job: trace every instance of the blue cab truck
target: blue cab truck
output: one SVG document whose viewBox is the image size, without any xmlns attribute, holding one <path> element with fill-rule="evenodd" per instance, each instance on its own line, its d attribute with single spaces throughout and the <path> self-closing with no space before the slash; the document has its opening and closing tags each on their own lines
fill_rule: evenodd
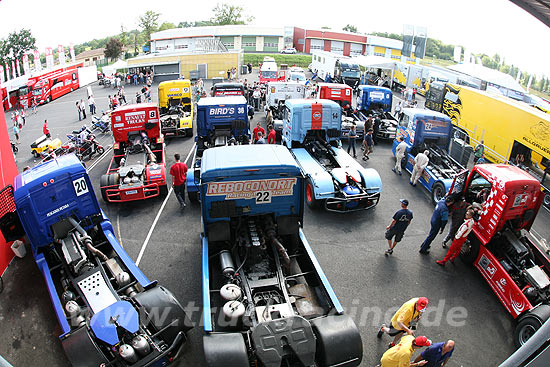
<svg viewBox="0 0 550 367">
<path fill-rule="evenodd" d="M 302 229 L 304 209 L 303 199 L 304 179 L 293 157 L 284 146 L 267 144 L 212 148 L 204 152 L 200 175 L 202 230 L 202 265 L 204 349 L 207 367 L 238 367 L 261 366 L 277 367 L 330 366 L 357 366 L 361 363 L 363 351 L 361 337 L 353 320 L 346 314 L 318 261 Z"/>
<path fill-rule="evenodd" d="M 429 150 L 429 163 L 418 182 L 430 192 L 434 204 L 444 197 L 449 190 L 456 174 L 464 170 L 464 166 L 449 154 L 449 147 L 453 138 L 453 126 L 449 117 L 441 113 L 429 110 L 414 108 L 405 108 L 400 119 L 396 138 L 393 142 L 392 151 L 395 157 L 395 151 L 398 144 L 398 137 L 402 137 L 407 145 L 407 153 L 401 164 L 406 171 L 412 173 L 414 160 L 417 154 Z"/>
<path fill-rule="evenodd" d="M 187 191 L 190 202 L 197 202 L 199 199 L 199 192 L 198 181 L 195 180 L 196 174 L 200 171 L 202 156 L 204 151 L 209 148 L 228 145 L 249 144 L 251 136 L 248 115 L 248 108 L 246 100 L 243 96 L 219 96 L 213 97 L 201 98 L 197 105 L 196 123 L 197 129 L 197 134 L 195 138 L 196 145 L 191 166 L 187 174 Z"/>
<path fill-rule="evenodd" d="M 393 97 L 392 92 L 389 88 L 367 85 L 361 85 L 358 87 L 357 106 L 359 117 L 364 121 L 371 114 L 374 118 L 378 117 L 381 121 L 379 129 L 377 133 L 377 138 L 381 139 L 392 140 L 396 138 L 397 123 L 397 119 L 391 114 Z"/>
<path fill-rule="evenodd" d="M 371 168 L 364 168 L 341 147 L 340 137 L 341 133 L 341 108 L 336 102 L 328 100 L 296 99 L 290 99 L 285 102 L 285 110 L 283 114 L 283 133 L 282 142 L 292 153 L 306 178 L 305 187 L 305 197 L 307 205 L 311 208 L 316 208 L 322 206 L 328 211 L 341 212 L 348 212 L 373 208 L 378 203 L 382 189 L 381 179 L 377 171 Z"/>
<path fill-rule="evenodd" d="M 2 232 L 8 241 L 27 235 L 37 265 L 44 278 L 62 333 L 59 337 L 69 361 L 74 366 L 167 366 L 178 356 L 186 339 L 186 333 L 191 327 L 185 311 L 170 291 L 147 278 L 130 258 L 115 237 L 112 224 L 100 208 L 85 168 L 76 156 L 71 154 L 41 164 L 15 177 L 15 187 L 10 185 L 3 189 L 1 195 L 4 205 L 12 210 L 3 214 L 0 221 Z"/>
</svg>

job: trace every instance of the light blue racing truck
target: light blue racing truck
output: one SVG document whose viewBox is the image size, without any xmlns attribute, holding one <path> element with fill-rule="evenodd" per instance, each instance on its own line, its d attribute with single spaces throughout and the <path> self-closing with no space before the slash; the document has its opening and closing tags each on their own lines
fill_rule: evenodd
<svg viewBox="0 0 550 367">
<path fill-rule="evenodd" d="M 341 107 L 336 102 L 327 100 L 297 99 L 285 101 L 285 110 L 283 118 L 283 133 L 282 142 L 291 152 L 306 178 L 305 189 L 305 197 L 307 205 L 311 208 L 324 207 L 327 211 L 342 212 L 348 212 L 373 208 L 378 203 L 382 189 L 382 182 L 378 173 L 375 169 L 363 167 L 341 147 L 340 137 L 341 133 Z"/>
<path fill-rule="evenodd" d="M 449 190 L 456 174 L 464 170 L 471 155 L 471 147 L 466 147 L 455 139 L 453 126 L 449 117 L 441 113 L 429 110 L 414 108 L 405 108 L 400 119 L 396 138 L 393 142 L 392 150 L 394 155 L 396 148 L 399 143 L 398 138 L 402 136 L 407 145 L 407 153 L 401 164 L 402 168 L 412 174 L 414 160 L 417 154 L 428 150 L 429 163 L 418 182 L 430 192 L 434 204 L 444 197 Z M 453 150 L 454 158 L 449 152 L 452 143 L 460 148 Z"/>
<path fill-rule="evenodd" d="M 251 366 L 288 367 L 316 366 L 320 367 L 343 366 L 351 367 L 360 365 L 363 353 L 361 337 L 353 320 L 346 314 L 318 261 L 302 229 L 304 206 L 303 202 L 304 180 L 300 169 L 290 152 L 284 146 L 267 144 L 212 148 L 204 152 L 200 174 L 202 229 L 202 265 L 204 349 L 207 367 L 247 367 Z"/>
<path fill-rule="evenodd" d="M 91 366 L 168 366 L 179 356 L 191 324 L 183 308 L 170 291 L 147 278 L 135 264 L 118 242 L 111 223 L 100 208 L 85 168 L 76 156 L 71 154 L 41 164 L 15 177 L 15 187 L 9 185 L 0 192 L 4 210 L 0 222 L 2 232 L 8 242 L 27 235 L 37 265 L 44 278 L 56 317 L 62 333 L 59 337 L 65 352 L 72 366 L 80 367 Z"/>
<path fill-rule="evenodd" d="M 246 100 L 243 96 L 220 96 L 212 97 L 202 98 L 197 105 L 196 123 L 197 129 L 197 134 L 195 138 L 196 145 L 191 166 L 187 174 L 187 191 L 190 202 L 197 202 L 199 198 L 198 176 L 200 171 L 202 156 L 204 151 L 209 148 L 223 146 L 245 144 L 249 144 L 251 136 L 248 115 L 248 108 Z"/>
</svg>

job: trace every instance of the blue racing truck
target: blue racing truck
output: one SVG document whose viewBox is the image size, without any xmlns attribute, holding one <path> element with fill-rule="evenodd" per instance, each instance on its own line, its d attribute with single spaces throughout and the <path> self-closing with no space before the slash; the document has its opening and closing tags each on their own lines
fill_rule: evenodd
<svg viewBox="0 0 550 367">
<path fill-rule="evenodd" d="M 323 205 L 326 210 L 338 212 L 347 212 L 372 208 L 378 204 L 382 187 L 381 178 L 376 170 L 363 167 L 341 147 L 340 137 L 341 133 L 341 107 L 336 102 L 327 100 L 293 99 L 285 101 L 285 111 L 283 115 L 283 132 L 282 143 L 289 148 L 306 177 L 305 191 L 306 203 L 312 209 Z"/>
<path fill-rule="evenodd" d="M 364 121 L 370 115 L 381 120 L 378 129 L 375 133 L 377 138 L 391 140 L 395 138 L 398 123 L 395 117 L 391 114 L 392 108 L 392 102 L 393 98 L 392 91 L 388 88 L 369 85 L 360 85 L 358 88 L 357 107 L 359 118 Z"/>
<path fill-rule="evenodd" d="M 238 367 L 261 366 L 277 367 L 332 366 L 357 366 L 361 363 L 363 351 L 361 337 L 355 324 L 344 310 L 312 250 L 302 229 L 304 209 L 303 199 L 304 179 L 294 159 L 287 149 L 279 145 L 246 145 L 234 147 L 220 147 L 204 151 L 200 175 L 202 226 L 202 257 L 203 319 L 204 327 L 203 346 L 208 367 Z"/>
<path fill-rule="evenodd" d="M 115 237 L 112 225 L 99 206 L 90 179 L 78 158 L 71 154 L 41 164 L 15 177 L 15 188 L 9 185 L 0 192 L 3 211 L 0 226 L 7 241 L 27 235 L 35 261 L 44 278 L 62 333 L 59 338 L 70 362 L 74 366 L 167 366 L 178 356 L 186 339 L 186 333 L 190 328 L 190 322 L 180 304 L 168 290 L 147 278 L 130 258 Z"/>
<path fill-rule="evenodd" d="M 220 96 L 203 98 L 197 103 L 197 118 L 196 122 L 197 128 L 196 145 L 190 170 L 187 175 L 187 188 L 188 196 L 191 202 L 197 202 L 199 199 L 199 191 L 198 182 L 196 179 L 200 170 L 203 152 L 208 148 L 228 145 L 249 144 L 250 138 L 250 129 L 248 115 L 248 108 L 246 100 L 243 96 Z"/>
<path fill-rule="evenodd" d="M 429 110 L 414 108 L 405 108 L 400 119 L 396 138 L 393 142 L 392 150 L 394 155 L 396 148 L 399 143 L 398 138 L 402 136 L 407 145 L 407 153 L 401 164 L 403 168 L 412 173 L 415 158 L 418 153 L 428 151 L 429 163 L 418 182 L 430 192 L 434 204 L 444 197 L 450 188 L 456 174 L 464 170 L 464 166 L 469 159 L 468 151 L 460 150 L 461 157 L 452 157 L 449 153 L 450 143 L 456 144 L 453 140 L 453 126 L 449 117 L 441 113 Z"/>
</svg>

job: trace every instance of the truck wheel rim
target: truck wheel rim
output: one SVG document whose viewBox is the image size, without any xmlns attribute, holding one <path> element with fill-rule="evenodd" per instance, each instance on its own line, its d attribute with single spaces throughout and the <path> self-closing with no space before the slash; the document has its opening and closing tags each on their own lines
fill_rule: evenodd
<svg viewBox="0 0 550 367">
<path fill-rule="evenodd" d="M 441 188 L 441 187 L 437 186 L 434 191 L 434 196 L 436 200 L 437 201 L 441 200 L 442 196 L 443 198 L 443 194 Z"/>
<path fill-rule="evenodd" d="M 531 325 L 527 325 L 522 328 L 522 329 L 519 336 L 520 342 L 521 345 L 525 344 L 536 332 L 537 330 Z"/>
<path fill-rule="evenodd" d="M 306 197 L 308 202 L 312 202 L 313 198 L 313 195 L 311 185 L 308 184 L 306 188 Z"/>
</svg>

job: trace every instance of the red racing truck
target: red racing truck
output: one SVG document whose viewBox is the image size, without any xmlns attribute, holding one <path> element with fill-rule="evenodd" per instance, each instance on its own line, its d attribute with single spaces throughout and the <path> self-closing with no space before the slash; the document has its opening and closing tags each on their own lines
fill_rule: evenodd
<svg viewBox="0 0 550 367">
<path fill-rule="evenodd" d="M 526 172 L 515 166 L 499 164 L 478 164 L 471 171 L 465 170 L 456 176 L 448 194 L 457 197 L 464 197 L 469 204 L 477 203 L 481 205 L 478 219 L 461 251 L 461 258 L 467 263 L 473 264 L 479 271 L 507 310 L 517 322 L 513 337 L 514 342 L 518 347 L 524 344 L 541 326 L 550 316 L 550 261 L 542 249 L 543 245 L 529 232 L 544 198 L 539 181 Z"/>
<path fill-rule="evenodd" d="M 164 143 L 161 131 L 158 105 L 151 103 L 124 106 L 111 113 L 111 122 L 114 141 L 113 150 L 114 154 L 106 174 L 102 176 L 100 182 L 102 198 L 106 202 L 122 202 L 146 199 L 167 194 L 167 188 Z"/>
</svg>

